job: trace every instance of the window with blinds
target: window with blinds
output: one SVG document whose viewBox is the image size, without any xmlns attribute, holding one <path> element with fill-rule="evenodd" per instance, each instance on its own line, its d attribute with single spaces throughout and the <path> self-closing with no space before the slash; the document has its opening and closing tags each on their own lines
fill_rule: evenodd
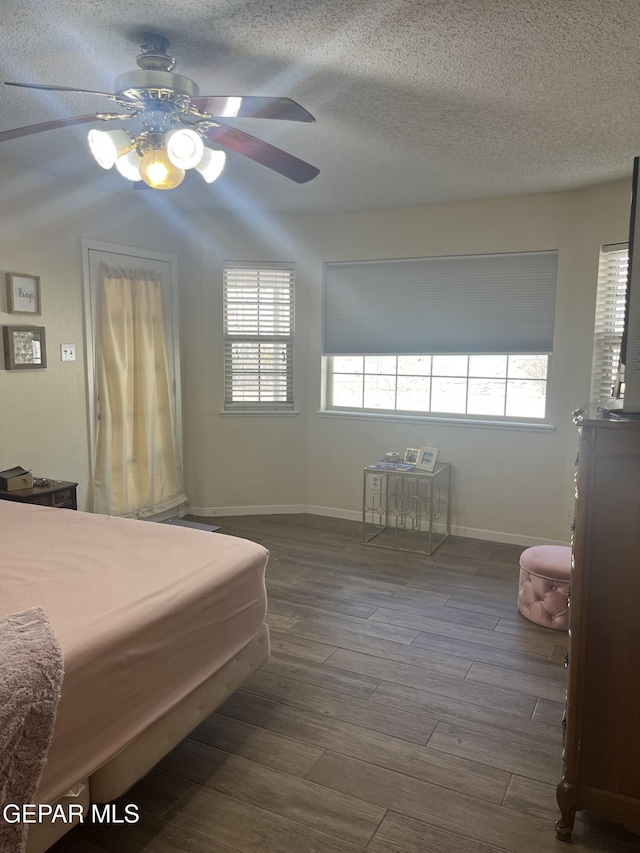
<svg viewBox="0 0 640 853">
<path fill-rule="evenodd" d="M 602 400 L 611 398 L 619 367 L 621 344 L 624 328 L 628 265 L 628 243 L 620 243 L 603 246 L 600 254 L 594 332 L 591 396 L 592 400 Z"/>
<path fill-rule="evenodd" d="M 547 418 L 550 358 L 553 347 L 558 253 L 554 250 L 503 254 L 472 255 L 325 264 L 323 315 L 323 351 L 327 363 L 326 409 L 467 419 L 539 422 Z"/>
<path fill-rule="evenodd" d="M 225 263 L 223 272 L 225 365 L 225 411 L 284 411 L 293 409 L 294 268 L 294 264 Z"/>
</svg>

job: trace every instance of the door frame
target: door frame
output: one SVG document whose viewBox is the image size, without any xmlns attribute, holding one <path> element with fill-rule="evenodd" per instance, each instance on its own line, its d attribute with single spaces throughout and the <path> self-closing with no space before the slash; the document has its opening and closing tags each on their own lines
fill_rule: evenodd
<svg viewBox="0 0 640 853">
<path fill-rule="evenodd" d="M 177 255 L 90 239 L 82 238 L 83 297 L 83 312 L 85 343 L 89 465 L 89 475 L 88 494 L 92 505 L 96 439 L 95 362 L 94 356 L 95 344 L 93 329 L 93 308 L 90 273 L 90 251 L 118 254 L 140 261 L 146 259 L 168 263 L 170 268 L 171 328 L 173 344 L 172 350 L 169 354 L 173 364 L 174 384 L 174 418 L 179 457 L 183 465 L 183 446 L 181 380 L 180 359 L 179 320 L 179 308 L 177 294 Z M 127 265 L 123 258 L 123 266 Z"/>
</svg>

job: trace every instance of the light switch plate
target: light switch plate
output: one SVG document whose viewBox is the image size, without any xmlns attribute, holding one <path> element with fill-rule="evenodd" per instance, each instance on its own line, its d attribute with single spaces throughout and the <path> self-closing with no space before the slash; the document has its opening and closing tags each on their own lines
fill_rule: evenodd
<svg viewBox="0 0 640 853">
<path fill-rule="evenodd" d="M 64 363 L 64 361 L 75 361 L 76 357 L 75 344 L 60 344 L 61 355 L 61 359 Z"/>
</svg>

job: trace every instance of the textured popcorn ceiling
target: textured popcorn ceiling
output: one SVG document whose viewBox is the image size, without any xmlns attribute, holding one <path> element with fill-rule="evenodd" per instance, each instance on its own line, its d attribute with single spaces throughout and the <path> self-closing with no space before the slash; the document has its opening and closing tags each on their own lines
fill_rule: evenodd
<svg viewBox="0 0 640 853">
<path fill-rule="evenodd" d="M 634 156 L 640 153 L 640 0 L 244 0 L 3 0 L 0 36 L 0 80 L 50 83 L 112 92 L 115 75 L 133 69 L 144 29 L 166 34 L 177 63 L 176 71 L 197 81 L 202 94 L 257 94 L 293 97 L 316 116 L 316 125 L 257 120 L 235 120 L 236 125 L 320 167 L 321 175 L 301 187 L 237 154 L 230 154 L 223 178 L 207 187 L 195 173 L 170 194 L 173 204 L 205 208 L 258 207 L 286 211 L 333 211 L 386 207 L 577 188 L 629 177 Z M 124 185 L 117 172 L 104 173 L 92 160 L 85 143 L 87 128 L 82 125 L 0 144 L 0 161 L 97 182 L 115 192 Z M 110 102 L 87 95 L 32 91 L 0 86 L 0 130 L 57 118 L 112 109 Z"/>
</svg>

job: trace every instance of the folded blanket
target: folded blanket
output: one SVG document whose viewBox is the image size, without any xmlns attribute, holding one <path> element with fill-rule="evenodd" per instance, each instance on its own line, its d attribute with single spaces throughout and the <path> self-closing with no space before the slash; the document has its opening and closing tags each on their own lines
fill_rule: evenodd
<svg viewBox="0 0 640 853">
<path fill-rule="evenodd" d="M 0 852 L 5 853 L 25 853 L 28 825 L 7 823 L 3 818 L 2 809 L 9 803 L 20 805 L 33 802 L 45 763 L 53 730 L 64 670 L 63 657 L 58 641 L 44 611 L 37 607 L 10 615 L 0 620 Z"/>
</svg>

